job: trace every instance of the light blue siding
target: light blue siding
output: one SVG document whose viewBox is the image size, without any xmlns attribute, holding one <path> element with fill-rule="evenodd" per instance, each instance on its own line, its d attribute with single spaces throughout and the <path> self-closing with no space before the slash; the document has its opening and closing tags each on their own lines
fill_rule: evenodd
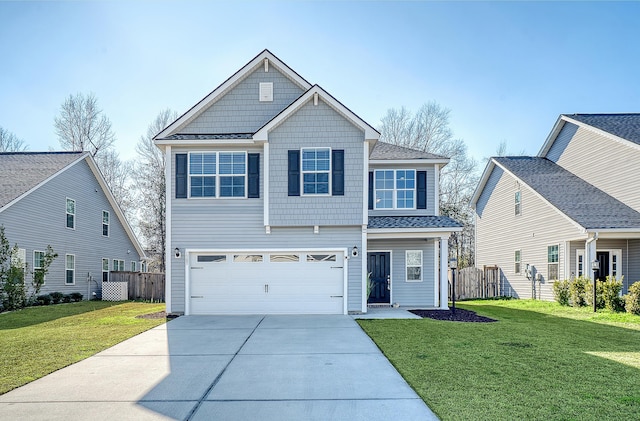
<svg viewBox="0 0 640 421">
<path fill-rule="evenodd" d="M 439 282 L 435 276 L 435 254 L 437 250 L 436 243 L 439 239 L 370 240 L 368 244 L 369 251 L 391 251 L 391 297 L 392 303 L 397 303 L 402 306 L 433 307 L 436 300 L 437 291 L 436 286 Z M 406 275 L 406 250 L 423 250 L 422 282 L 407 282 Z"/>
<path fill-rule="evenodd" d="M 268 72 L 264 72 L 264 67 L 260 66 L 251 73 L 206 110 L 183 128 L 180 133 L 202 134 L 240 133 L 252 133 L 256 131 L 300 96 L 305 91 L 271 65 Z M 273 82 L 273 102 L 259 102 L 259 86 L 261 82 Z"/>
<path fill-rule="evenodd" d="M 33 250 L 45 251 L 47 245 L 51 245 L 59 257 L 54 261 L 46 278 L 46 285 L 42 288 L 41 293 L 59 291 L 64 293 L 81 292 L 86 299 L 89 286 L 91 292 L 99 292 L 102 279 L 102 258 L 108 258 L 111 270 L 113 259 L 125 260 L 125 267 L 129 271 L 131 261 L 139 262 L 140 257 L 117 217 L 107 198 L 85 160 L 82 160 L 55 177 L 4 211 L 0 215 L 0 224 L 4 225 L 6 236 L 12 245 L 16 243 L 26 250 L 26 259 L 29 269 L 33 269 Z M 75 285 L 65 285 L 65 254 L 75 254 Z M 76 205 L 75 230 L 66 228 L 66 198 L 74 199 Z M 105 238 L 102 234 L 102 210 L 110 211 L 110 236 Z M 93 280 L 87 283 L 88 273 Z M 27 283 L 31 282 L 31 276 L 27 275 Z"/>
<path fill-rule="evenodd" d="M 316 107 L 311 100 L 269 134 L 270 154 L 270 225 L 275 226 L 352 225 L 361 225 L 363 221 L 363 199 L 365 193 L 363 180 L 364 156 L 364 132 L 355 126 L 320 99 Z M 327 147 L 344 150 L 345 173 L 345 196 L 288 196 L 288 150 L 298 150 L 305 147 Z"/>
</svg>

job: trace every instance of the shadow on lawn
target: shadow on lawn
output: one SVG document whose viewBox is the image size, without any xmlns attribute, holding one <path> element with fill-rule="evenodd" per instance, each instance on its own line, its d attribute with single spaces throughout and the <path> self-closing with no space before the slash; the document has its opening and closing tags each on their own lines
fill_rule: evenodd
<svg viewBox="0 0 640 421">
<path fill-rule="evenodd" d="M 36 306 L 10 312 L 0 313 L 0 330 L 6 330 L 17 329 L 36 325 L 52 321 L 66 317 L 78 315 L 84 313 L 111 307 L 115 305 L 122 304 L 122 302 L 85 301 L 77 303 L 68 303 L 45 306 Z"/>
</svg>

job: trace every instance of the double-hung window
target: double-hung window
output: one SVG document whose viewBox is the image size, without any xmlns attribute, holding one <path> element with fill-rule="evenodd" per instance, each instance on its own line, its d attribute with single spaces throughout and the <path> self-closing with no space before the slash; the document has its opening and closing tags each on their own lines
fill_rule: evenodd
<svg viewBox="0 0 640 421">
<path fill-rule="evenodd" d="M 75 255 L 71 254 L 66 254 L 66 259 L 65 284 L 67 285 L 71 285 L 75 284 Z"/>
<path fill-rule="evenodd" d="M 193 152 L 189 154 L 189 173 L 190 197 L 208 197 L 212 198 L 221 197 L 238 197 L 242 198 L 246 197 L 247 168 L 247 154 L 244 152 Z"/>
<path fill-rule="evenodd" d="M 514 199 L 515 203 L 515 215 L 520 215 L 521 213 L 521 191 L 517 191 L 516 190 Z"/>
<path fill-rule="evenodd" d="M 108 282 L 109 280 L 109 259 L 103 258 L 102 261 L 102 281 L 104 282 Z"/>
<path fill-rule="evenodd" d="M 33 255 L 33 266 L 34 272 L 38 272 L 43 270 L 43 265 L 45 256 L 45 252 L 41 251 L 34 250 Z M 43 280 L 44 282 L 44 277 Z"/>
<path fill-rule="evenodd" d="M 330 194 L 331 152 L 331 148 L 302 148 L 302 167 L 303 195 L 326 195 Z"/>
<path fill-rule="evenodd" d="M 125 262 L 124 260 L 114 259 L 113 260 L 113 271 L 125 271 Z"/>
<path fill-rule="evenodd" d="M 106 237 L 109 237 L 110 214 L 108 211 L 102 211 L 102 235 Z"/>
<path fill-rule="evenodd" d="M 516 275 L 521 273 L 521 250 L 517 250 L 516 249 L 514 258 L 515 268 L 514 267 Z"/>
<path fill-rule="evenodd" d="M 406 250 L 406 280 L 409 282 L 418 282 L 422 281 L 422 269 L 423 255 L 422 250 Z"/>
<path fill-rule="evenodd" d="M 375 209 L 416 209 L 416 170 L 376 170 L 374 179 L 375 187 Z"/>
<path fill-rule="evenodd" d="M 558 245 L 548 246 L 548 280 L 558 280 L 559 253 L 559 249 Z"/>
<path fill-rule="evenodd" d="M 75 229 L 75 200 L 67 198 L 66 201 L 66 227 L 71 229 Z"/>
</svg>

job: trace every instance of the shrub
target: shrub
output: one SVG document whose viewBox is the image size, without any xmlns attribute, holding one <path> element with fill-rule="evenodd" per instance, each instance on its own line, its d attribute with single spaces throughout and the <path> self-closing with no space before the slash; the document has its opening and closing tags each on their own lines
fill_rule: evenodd
<svg viewBox="0 0 640 421">
<path fill-rule="evenodd" d="M 625 308 L 627 312 L 636 315 L 640 315 L 640 281 L 633 283 L 629 288 L 629 292 L 626 297 L 626 301 Z"/>
<path fill-rule="evenodd" d="M 50 295 L 52 299 L 52 303 L 55 304 L 56 304 L 60 303 L 63 297 L 63 293 L 59 292 L 52 292 Z"/>
<path fill-rule="evenodd" d="M 71 296 L 68 294 L 64 294 L 62 298 L 62 302 L 66 303 L 70 303 L 71 301 Z"/>
<path fill-rule="evenodd" d="M 52 300 L 51 296 L 48 294 L 45 294 L 37 296 L 36 300 L 38 304 L 43 305 L 47 305 L 51 304 Z"/>
<path fill-rule="evenodd" d="M 622 283 L 623 277 L 619 280 L 612 276 L 607 276 L 605 281 L 602 284 L 602 288 L 604 304 L 605 308 L 612 311 L 624 311 L 624 302 L 622 299 L 621 294 L 623 282 Z"/>
<path fill-rule="evenodd" d="M 553 291 L 555 300 L 562 306 L 568 306 L 570 297 L 570 283 L 567 279 L 562 281 L 555 281 L 553 285 Z"/>
<path fill-rule="evenodd" d="M 605 305 L 603 290 L 603 281 L 596 281 L 596 309 L 604 309 Z M 589 282 L 585 288 L 585 301 L 587 306 L 593 307 L 593 284 Z"/>
<path fill-rule="evenodd" d="M 83 296 L 81 293 L 78 292 L 74 292 L 70 294 L 71 301 L 78 302 L 82 300 Z"/>
<path fill-rule="evenodd" d="M 589 281 L 581 276 L 576 278 L 571 282 L 570 287 L 570 301 L 572 306 L 577 307 L 581 307 L 586 305 L 586 297 L 585 295 L 586 287 Z"/>
</svg>

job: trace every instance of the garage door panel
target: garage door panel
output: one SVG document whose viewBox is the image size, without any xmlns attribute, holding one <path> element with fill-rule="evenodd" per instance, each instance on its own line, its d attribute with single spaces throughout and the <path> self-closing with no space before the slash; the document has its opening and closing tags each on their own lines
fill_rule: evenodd
<svg viewBox="0 0 640 421">
<path fill-rule="evenodd" d="M 215 253 L 219 256 L 224 254 L 226 259 L 213 261 L 204 254 L 192 254 L 190 276 L 190 314 L 342 314 L 344 302 L 344 265 L 342 252 L 288 252 L 254 253 Z"/>
</svg>

